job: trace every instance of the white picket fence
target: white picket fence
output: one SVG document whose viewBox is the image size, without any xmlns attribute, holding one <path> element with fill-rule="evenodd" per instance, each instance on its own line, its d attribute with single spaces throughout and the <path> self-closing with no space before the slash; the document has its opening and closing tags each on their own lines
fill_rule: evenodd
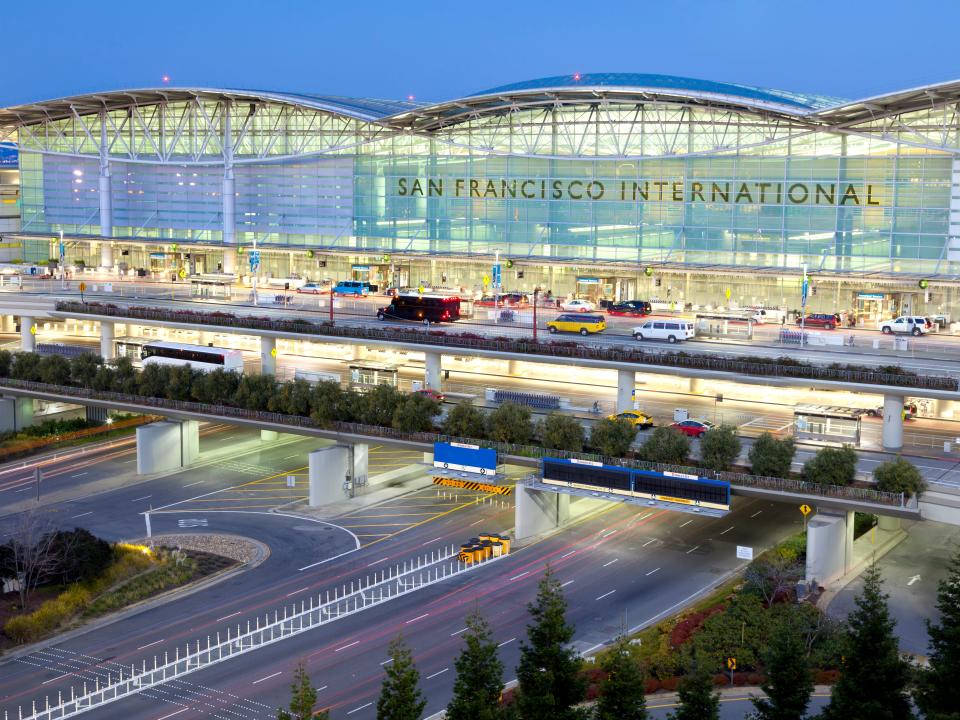
<svg viewBox="0 0 960 720">
<path fill-rule="evenodd" d="M 98 677 L 92 684 L 85 681 L 80 689 L 71 685 L 68 698 L 61 690 L 52 704 L 49 695 L 40 702 L 34 701 L 26 713 L 21 705 L 18 709 L 17 720 L 52 720 L 71 717 L 163 684 L 218 663 L 357 613 L 489 564 L 501 558 L 493 557 L 482 562 L 465 564 L 457 560 L 458 548 L 451 546 L 359 580 L 332 593 L 321 594 L 275 611 L 248 621 L 245 630 L 241 624 L 187 644 L 175 650 L 172 660 L 168 651 L 161 659 L 157 656 L 130 665 L 129 671 L 122 670 L 102 683 Z M 9 713 L 4 711 L 4 720 L 10 720 Z"/>
</svg>

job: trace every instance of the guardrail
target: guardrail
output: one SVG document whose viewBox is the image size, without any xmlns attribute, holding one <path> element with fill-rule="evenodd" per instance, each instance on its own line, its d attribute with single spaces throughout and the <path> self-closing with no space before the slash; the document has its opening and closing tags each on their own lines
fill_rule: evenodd
<svg viewBox="0 0 960 720">
<path fill-rule="evenodd" d="M 337 421 L 324 424 L 310 417 L 289 415 L 266 411 L 249 410 L 232 406 L 174 400 L 68 386 L 51 385 L 39 382 L 0 378 L 0 389 L 7 387 L 82 399 L 107 401 L 137 406 L 207 415 L 215 419 L 234 418 L 297 427 L 330 430 L 346 434 L 431 445 L 435 442 L 462 442 L 494 449 L 502 456 L 538 459 L 545 456 L 582 459 L 635 468 L 696 474 L 701 477 L 728 481 L 735 487 L 753 488 L 864 502 L 890 507 L 916 508 L 917 496 L 908 499 L 901 493 L 892 493 L 866 488 L 824 485 L 792 479 L 762 477 L 741 473 L 718 472 L 686 466 L 676 466 L 622 458 L 613 458 L 595 454 L 467 438 L 457 437 L 431 432 L 404 432 L 392 428 Z"/>
<path fill-rule="evenodd" d="M 185 644 L 182 655 L 178 645 L 172 660 L 166 651 L 162 659 L 156 656 L 120 669 L 116 677 L 110 673 L 103 684 L 97 676 L 92 689 L 86 681 L 79 689 L 71 685 L 68 698 L 60 690 L 53 705 L 48 695 L 39 705 L 35 700 L 29 709 L 18 708 L 17 720 L 54 720 L 71 717 L 142 692 L 235 657 L 258 649 L 439 583 L 501 559 L 504 555 L 466 564 L 457 560 L 458 548 L 451 546 L 403 565 L 382 571 L 357 583 L 357 590 L 352 583 L 349 592 L 313 596 L 296 604 L 277 610 L 253 621 L 248 620 L 245 629 L 239 624 L 226 630 Z"/>
<path fill-rule="evenodd" d="M 312 321 L 300 318 L 274 318 L 238 315 L 216 311 L 175 310 L 70 301 L 57 301 L 56 311 L 160 322 L 180 322 L 243 329 L 389 342 L 405 342 L 431 346 L 537 355 L 560 358 L 635 363 L 689 369 L 789 378 L 839 381 L 875 385 L 953 391 L 960 389 L 960 383 L 954 378 L 852 367 L 818 366 L 792 361 L 788 358 L 738 358 L 680 352 L 649 352 L 634 346 L 603 346 L 564 341 L 535 341 L 531 338 L 486 337 L 470 333 L 452 333 L 442 330 L 419 330 L 412 327 L 377 328 Z"/>
</svg>

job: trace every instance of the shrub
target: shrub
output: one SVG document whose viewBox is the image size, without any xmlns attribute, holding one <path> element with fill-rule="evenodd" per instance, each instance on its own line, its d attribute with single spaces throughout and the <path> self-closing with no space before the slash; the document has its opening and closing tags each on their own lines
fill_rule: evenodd
<svg viewBox="0 0 960 720">
<path fill-rule="evenodd" d="M 850 445 L 845 445 L 839 448 L 826 447 L 821 449 L 810 459 L 804 464 L 802 472 L 804 480 L 829 485 L 846 486 L 854 482 L 856 475 L 857 454 Z"/>
<path fill-rule="evenodd" d="M 114 555 L 110 544 L 95 536 L 86 529 L 77 528 L 72 531 L 55 531 L 50 544 L 51 555 L 56 558 L 56 564 L 50 571 L 50 580 L 63 584 L 89 580 L 99 576 L 112 562 Z"/>
<path fill-rule="evenodd" d="M 414 393 L 401 398 L 394 411 L 391 424 L 393 428 L 405 432 L 424 432 L 432 430 L 434 418 L 440 413 L 440 403 L 436 400 L 423 394 Z"/>
<path fill-rule="evenodd" d="M 0 350 L 0 377 L 9 377 L 12 363 L 12 353 L 7 350 Z"/>
<path fill-rule="evenodd" d="M 484 412 L 479 408 L 467 402 L 462 402 L 450 409 L 443 421 L 443 433 L 456 437 L 475 438 L 480 439 L 486 437 L 485 428 L 486 422 Z"/>
<path fill-rule="evenodd" d="M 590 445 L 601 454 L 610 457 L 623 457 L 630 449 L 637 433 L 637 428 L 627 420 L 619 419 L 615 420 L 606 418 L 594 423 L 591 429 L 590 438 Z"/>
<path fill-rule="evenodd" d="M 675 428 L 667 427 L 657 427 L 640 448 L 640 454 L 643 459 L 651 462 L 677 465 L 686 463 L 690 452 L 690 441 L 688 437 Z"/>
<path fill-rule="evenodd" d="M 38 371 L 41 382 L 57 385 L 63 385 L 68 384 L 71 376 L 71 369 L 69 361 L 63 356 L 54 354 L 41 358 L 38 365 Z"/>
<path fill-rule="evenodd" d="M 96 373 L 102 364 L 102 358 L 92 352 L 84 352 L 69 360 L 70 368 L 70 375 L 72 382 L 81 387 L 91 387 Z"/>
<path fill-rule="evenodd" d="M 40 381 L 40 356 L 34 353 L 24 352 L 20 352 L 14 356 L 10 372 L 10 377 L 20 380 L 33 381 Z"/>
<path fill-rule="evenodd" d="M 708 429 L 700 443 L 700 451 L 702 464 L 707 468 L 717 471 L 725 471 L 735 462 L 741 452 L 741 442 L 737 435 L 735 427 L 726 425 Z"/>
<path fill-rule="evenodd" d="M 788 437 L 779 440 L 768 432 L 763 432 L 755 441 L 748 453 L 752 474 L 760 476 L 786 478 L 790 476 L 793 458 L 795 453 L 795 443 L 793 437 Z"/>
<path fill-rule="evenodd" d="M 530 408 L 515 403 L 505 402 L 487 416 L 488 437 L 495 441 L 520 444 L 525 444 L 529 442 L 533 433 L 533 427 Z"/>
<path fill-rule="evenodd" d="M 908 496 L 921 493 L 925 490 L 926 485 L 920 472 L 913 464 L 901 457 L 897 457 L 895 460 L 884 462 L 875 469 L 873 476 L 879 490 L 897 493 L 901 492 Z"/>
<path fill-rule="evenodd" d="M 583 449 L 584 439 L 584 428 L 577 419 L 573 417 L 552 412 L 543 422 L 541 434 L 542 442 L 544 448 L 561 449 L 579 453 Z"/>
</svg>

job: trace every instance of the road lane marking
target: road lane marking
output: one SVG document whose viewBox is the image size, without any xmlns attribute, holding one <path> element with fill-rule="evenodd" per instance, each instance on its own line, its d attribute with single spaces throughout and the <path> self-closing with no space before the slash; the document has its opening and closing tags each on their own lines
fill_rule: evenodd
<svg viewBox="0 0 960 720">
<path fill-rule="evenodd" d="M 471 527 L 479 524 L 485 521 L 482 519 L 470 524 Z"/>
<path fill-rule="evenodd" d="M 602 565 L 604 566 L 601 567 L 606 567 L 611 565 L 615 563 L 620 559 L 618 558 L 614 558 L 614 559 Z"/>
<path fill-rule="evenodd" d="M 158 720 L 166 720 L 188 710 L 189 708 L 185 707 L 181 709 L 158 718 Z"/>
<path fill-rule="evenodd" d="M 380 559 L 369 563 L 367 567 L 371 567 L 378 564 L 383 562 L 389 559 L 389 557 L 384 557 Z"/>
<path fill-rule="evenodd" d="M 502 647 L 516 640 L 516 638 L 515 637 L 510 639 L 499 644 L 498 644 L 497 648 Z"/>
<path fill-rule="evenodd" d="M 601 600 L 611 595 L 616 592 L 616 590 L 612 590 L 594 599 L 597 601 Z"/>
<path fill-rule="evenodd" d="M 302 588 L 291 592 L 292 593 L 288 593 L 286 597 L 290 597 L 296 594 L 309 590 L 309 586 L 306 586 Z"/>
<path fill-rule="evenodd" d="M 136 462 L 136 459 L 132 459 L 124 461 L 123 460 L 122 464 L 128 464 Z"/>
<path fill-rule="evenodd" d="M 383 666 L 384 666 L 392 662 L 393 662 L 394 658 L 391 657 L 386 660 L 381 662 L 380 665 Z"/>
<path fill-rule="evenodd" d="M 355 641 L 351 643 L 350 643 L 339 648 L 335 649 L 335 652 L 339 652 L 359 644 L 360 641 Z"/>
<path fill-rule="evenodd" d="M 431 540 L 429 540 L 421 544 L 423 545 L 420 546 L 424 546 L 438 541 L 442 539 L 442 535 L 441 537 L 437 537 Z M 419 513 L 422 514 L 428 514 L 426 513 Z"/>
<path fill-rule="evenodd" d="M 279 671 L 272 674 L 259 679 L 253 682 L 252 684 L 257 684 L 266 680 L 273 678 L 282 674 L 282 671 Z"/>
<path fill-rule="evenodd" d="M 94 514 L 93 513 L 93 511 L 87 511 L 89 512 L 82 513 L 71 517 L 71 519 L 74 519 L 90 515 Z"/>
<path fill-rule="evenodd" d="M 350 715 L 354 713 L 369 707 L 373 705 L 373 701 L 365 704 L 347 712 L 347 715 Z"/>
<path fill-rule="evenodd" d="M 685 522 L 679 526 L 681 528 L 686 527 L 684 526 L 688 525 L 694 521 L 692 519 Z"/>
<path fill-rule="evenodd" d="M 573 583 L 575 581 L 573 580 L 568 580 L 560 585 L 561 588 L 565 587 Z"/>
<path fill-rule="evenodd" d="M 202 479 L 201 481 L 199 481 L 182 486 L 184 488 L 186 488 L 194 486 L 200 484 L 204 482 Z"/>
<path fill-rule="evenodd" d="M 764 511 L 760 510 L 750 516 L 752 518 L 754 518 L 763 512 Z"/>
<path fill-rule="evenodd" d="M 164 638 L 159 640 L 155 641 L 145 645 L 138 647 L 137 650 L 141 650 L 158 644 L 164 642 Z"/>
<path fill-rule="evenodd" d="M 698 546 L 695 546 L 686 552 L 686 554 L 691 554 L 698 549 L 699 549 L 700 545 L 696 545 Z"/>
<path fill-rule="evenodd" d="M 655 573 L 661 569 L 659 567 L 645 574 L 648 576 L 649 576 Z"/>
<path fill-rule="evenodd" d="M 732 526 L 728 528 L 720 533 L 718 534 L 723 535 L 730 531 L 734 529 L 735 526 Z"/>
<path fill-rule="evenodd" d="M 646 547 L 654 542 L 656 542 L 656 538 L 652 538 L 654 539 L 651 539 L 642 545 L 642 547 Z"/>
<path fill-rule="evenodd" d="M 239 615 L 242 611 L 237 611 L 235 612 L 230 614 L 216 619 L 215 622 L 219 622 L 232 617 Z"/>
<path fill-rule="evenodd" d="M 563 559 L 572 555 L 576 553 L 578 551 L 576 550 L 572 550 L 561 556 L 560 559 Z"/>
<path fill-rule="evenodd" d="M 71 479 L 84 476 L 89 474 L 89 472 L 84 472 L 80 473 L 69 476 L 70 478 Z"/>
<path fill-rule="evenodd" d="M 293 458 L 298 457 L 299 453 L 294 453 L 283 458 L 284 460 Z"/>
<path fill-rule="evenodd" d="M 319 688 L 315 688 L 318 693 L 323 691 L 329 687 L 326 685 Z"/>
<path fill-rule="evenodd" d="M 452 637 L 457 635 L 467 630 L 469 628 L 465 627 L 461 629 L 456 631 L 450 635 Z"/>
<path fill-rule="evenodd" d="M 426 676 L 426 680 L 432 679 L 448 671 L 450 669 L 447 667 L 442 670 L 430 675 Z"/>
<path fill-rule="evenodd" d="M 412 619 L 405 622 L 405 624 L 410 624 L 427 617 L 430 613 L 425 613 L 413 619 Z"/>
<path fill-rule="evenodd" d="M 608 532 L 603 532 L 600 537 L 606 538 L 617 532 L 617 530 L 613 529 L 615 530 L 611 530 Z"/>
<path fill-rule="evenodd" d="M 144 496 L 134 499 L 132 499 L 131 502 L 137 502 L 143 500 L 148 499 L 152 497 L 152 495 L 146 495 L 148 496 Z"/>
<path fill-rule="evenodd" d="M 50 679 L 42 682 L 41 684 L 46 684 L 72 676 L 75 673 L 69 672 Z"/>
<path fill-rule="evenodd" d="M 521 573 L 510 578 L 510 581 L 512 581 L 520 578 L 524 576 L 529 574 L 529 571 L 525 571 Z"/>
<path fill-rule="evenodd" d="M 30 491 L 34 489 L 33 487 L 27 487 L 14 491 L 19 493 L 21 492 L 25 492 Z"/>
</svg>

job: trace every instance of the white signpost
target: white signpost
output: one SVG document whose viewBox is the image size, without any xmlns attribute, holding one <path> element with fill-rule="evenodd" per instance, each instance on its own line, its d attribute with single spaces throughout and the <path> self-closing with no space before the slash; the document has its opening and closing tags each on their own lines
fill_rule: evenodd
<svg viewBox="0 0 960 720">
<path fill-rule="evenodd" d="M 736 554 L 737 559 L 752 561 L 754 556 L 753 555 L 753 548 L 748 546 L 741 546 L 737 545 Z"/>
</svg>

